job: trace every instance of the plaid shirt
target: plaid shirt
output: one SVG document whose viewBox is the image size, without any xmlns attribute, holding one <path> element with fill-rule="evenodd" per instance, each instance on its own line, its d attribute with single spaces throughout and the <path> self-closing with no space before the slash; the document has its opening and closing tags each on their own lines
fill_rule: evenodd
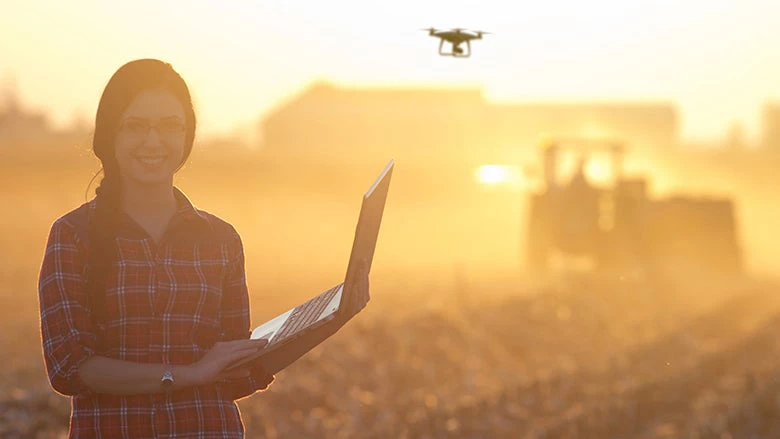
<svg viewBox="0 0 780 439">
<path fill-rule="evenodd" d="M 178 207 L 159 245 L 125 213 L 116 236 L 117 258 L 106 278 L 105 322 L 94 328 L 84 286 L 85 263 L 87 259 L 86 224 L 96 208 L 94 199 L 55 221 L 48 239 L 39 279 L 40 324 L 44 359 L 50 383 L 57 392 L 71 397 L 70 437 L 170 437 L 225 438 L 244 437 L 244 427 L 235 400 L 266 388 L 274 379 L 259 366 L 252 368 L 250 377 L 169 392 L 129 395 L 98 394 L 89 389 L 78 375 L 78 366 L 94 355 L 141 363 L 190 364 L 200 359 L 216 342 L 250 338 L 249 301 L 245 277 L 243 248 L 240 236 L 231 225 L 208 213 L 195 209 L 183 193 L 174 187 Z"/>
</svg>

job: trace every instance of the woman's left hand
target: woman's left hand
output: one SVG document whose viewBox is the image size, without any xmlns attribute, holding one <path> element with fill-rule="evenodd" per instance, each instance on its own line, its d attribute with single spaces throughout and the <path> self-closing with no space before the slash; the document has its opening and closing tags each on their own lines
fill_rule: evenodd
<svg viewBox="0 0 780 439">
<path fill-rule="evenodd" d="M 223 371 L 218 374 L 216 378 L 217 381 L 228 381 L 236 379 L 245 378 L 249 377 L 251 375 L 248 367 L 237 367 L 239 368 L 232 369 L 228 371 Z"/>
</svg>

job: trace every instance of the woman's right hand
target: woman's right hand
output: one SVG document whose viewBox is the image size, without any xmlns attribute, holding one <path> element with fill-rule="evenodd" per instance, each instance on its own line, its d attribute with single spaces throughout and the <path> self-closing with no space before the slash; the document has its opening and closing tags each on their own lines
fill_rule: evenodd
<svg viewBox="0 0 780 439">
<path fill-rule="evenodd" d="M 226 366 L 242 358 L 255 353 L 264 347 L 269 341 L 265 339 L 249 339 L 247 340 L 237 340 L 225 342 L 218 342 L 198 361 L 192 364 L 190 372 L 193 374 L 193 379 L 196 385 L 201 385 L 210 383 L 216 381 L 220 378 L 220 374 Z"/>
</svg>

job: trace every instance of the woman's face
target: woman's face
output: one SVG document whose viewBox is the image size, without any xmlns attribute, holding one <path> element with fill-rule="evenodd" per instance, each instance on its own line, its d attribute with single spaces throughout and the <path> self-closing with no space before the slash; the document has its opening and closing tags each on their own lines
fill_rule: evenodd
<svg viewBox="0 0 780 439">
<path fill-rule="evenodd" d="M 170 92 L 164 89 L 154 89 L 140 92 L 120 117 L 114 150 L 123 183 L 130 186 L 147 185 L 173 184 L 173 175 L 183 159 L 186 138 L 184 109 L 178 99 Z"/>
</svg>

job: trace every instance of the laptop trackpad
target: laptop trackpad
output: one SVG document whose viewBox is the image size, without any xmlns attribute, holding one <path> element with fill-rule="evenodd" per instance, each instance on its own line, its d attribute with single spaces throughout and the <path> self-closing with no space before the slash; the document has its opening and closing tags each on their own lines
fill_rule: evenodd
<svg viewBox="0 0 780 439">
<path fill-rule="evenodd" d="M 256 339 L 265 338 L 271 342 L 278 331 L 282 326 L 290 315 L 295 310 L 293 308 L 257 327 L 252 332 L 250 339 Z"/>
</svg>

